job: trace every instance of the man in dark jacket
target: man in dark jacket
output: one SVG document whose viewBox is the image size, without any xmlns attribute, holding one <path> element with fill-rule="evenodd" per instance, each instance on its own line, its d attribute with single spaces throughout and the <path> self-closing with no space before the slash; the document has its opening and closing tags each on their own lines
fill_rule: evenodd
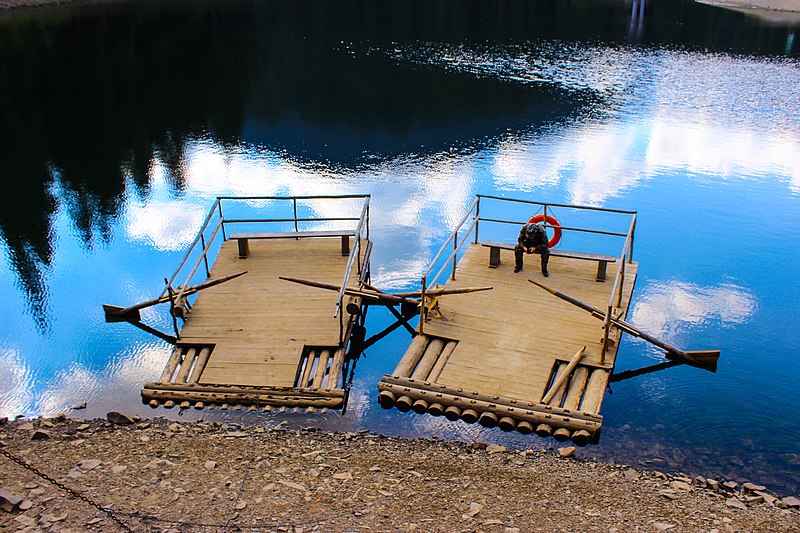
<svg viewBox="0 0 800 533">
<path fill-rule="evenodd" d="M 547 234 L 544 226 L 533 223 L 528 223 L 522 226 L 518 239 L 518 243 L 514 249 L 516 263 L 515 264 L 514 273 L 521 271 L 523 267 L 523 254 L 538 252 L 541 256 L 541 270 L 544 277 L 548 277 L 549 275 L 547 267 L 550 255 Z"/>
</svg>

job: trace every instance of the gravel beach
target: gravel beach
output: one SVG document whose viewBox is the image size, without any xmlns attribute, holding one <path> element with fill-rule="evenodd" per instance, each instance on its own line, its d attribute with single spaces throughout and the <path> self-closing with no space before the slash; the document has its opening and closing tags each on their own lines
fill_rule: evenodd
<svg viewBox="0 0 800 533">
<path fill-rule="evenodd" d="M 315 428 L 293 431 L 204 422 L 181 424 L 162 419 L 144 420 L 110 412 L 108 419 L 88 420 L 63 418 L 5 421 L 0 429 L 0 530 L 5 531 L 377 531 L 480 531 L 509 533 L 531 531 L 800 531 L 800 499 L 772 494 L 757 485 L 640 471 L 621 465 L 611 465 L 573 458 L 569 447 L 546 451 L 516 450 L 485 443 L 459 443 L 390 437 L 381 435 L 325 433 Z"/>
</svg>

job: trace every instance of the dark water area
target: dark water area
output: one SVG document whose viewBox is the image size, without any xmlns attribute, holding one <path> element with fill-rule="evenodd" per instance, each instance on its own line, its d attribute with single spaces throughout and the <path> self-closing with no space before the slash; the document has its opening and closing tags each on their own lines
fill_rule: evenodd
<svg viewBox="0 0 800 533">
<path fill-rule="evenodd" d="M 192 239 L 216 195 L 320 194 L 372 194 L 373 281 L 384 288 L 411 288 L 476 193 L 638 210 L 636 252 L 640 267 L 630 320 L 682 347 L 723 349 L 717 375 L 682 366 L 631 377 L 613 384 L 604 405 L 605 424 L 600 444 L 580 451 L 585 456 L 739 480 L 755 480 L 787 493 L 800 493 L 800 422 L 796 389 L 800 373 L 796 234 L 800 231 L 800 28 L 687 1 L 616 2 L 540 1 L 277 1 L 123 2 L 3 13 L 0 27 L 0 416 L 52 414 L 87 400 L 86 416 L 101 416 L 113 408 L 146 416 L 223 417 L 265 424 L 315 425 L 335 429 L 498 442 L 520 447 L 544 447 L 550 441 L 381 409 L 375 400 L 377 380 L 393 368 L 410 339 L 401 329 L 371 348 L 357 363 L 347 412 L 320 416 L 153 412 L 138 400 L 140 386 L 160 372 L 170 347 L 128 326 L 104 324 L 101 303 L 125 304 L 154 297 Z M 618 375 L 659 362 L 659 355 L 644 343 L 626 337 L 618 354 Z M 374 334 L 391 323 L 391 315 L 371 310 L 366 327 Z M 146 319 L 169 330 L 170 318 L 154 310 Z"/>
</svg>

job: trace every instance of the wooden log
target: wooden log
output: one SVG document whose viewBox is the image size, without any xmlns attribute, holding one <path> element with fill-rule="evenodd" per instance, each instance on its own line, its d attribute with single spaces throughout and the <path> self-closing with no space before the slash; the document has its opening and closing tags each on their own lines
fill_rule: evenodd
<svg viewBox="0 0 800 533">
<path fill-rule="evenodd" d="M 316 388 L 318 389 L 322 387 L 324 377 L 325 377 L 328 364 L 328 361 L 330 357 L 330 350 L 322 350 L 319 357 L 314 378 L 313 381 L 312 388 Z"/>
<path fill-rule="evenodd" d="M 556 378 L 548 393 L 542 398 L 542 403 L 549 404 L 555 399 L 554 405 L 560 405 L 563 393 L 567 380 L 574 369 L 582 358 L 586 350 L 586 346 L 584 346 L 578 350 L 566 366 L 560 364 Z"/>
<path fill-rule="evenodd" d="M 176 382 L 181 383 L 186 383 L 191 367 L 196 355 L 196 348 L 190 346 L 186 351 L 185 355 L 181 364 L 180 369 L 176 378 Z"/>
<path fill-rule="evenodd" d="M 509 407 L 520 410 L 528 410 L 551 415 L 557 417 L 565 417 L 576 418 L 596 423 L 598 428 L 602 422 L 602 416 L 581 411 L 571 411 L 555 406 L 519 400 L 501 396 L 490 395 L 474 391 L 442 384 L 416 380 L 397 376 L 384 375 L 378 386 L 380 390 L 384 385 L 393 385 L 403 388 L 411 388 L 434 393 L 448 395 L 459 398 L 464 402 L 468 403 L 472 400 Z M 465 403 L 457 403 L 463 407 Z M 390 386 L 387 390 L 393 390 Z"/>
<path fill-rule="evenodd" d="M 337 389 L 341 381 L 341 372 L 343 367 L 345 355 L 344 348 L 339 347 L 334 353 L 326 385 L 326 389 Z"/>
<path fill-rule="evenodd" d="M 346 311 L 353 316 L 359 316 L 362 311 L 362 298 L 357 296 L 351 296 L 348 302 L 345 307 Z"/>
<path fill-rule="evenodd" d="M 561 427 L 556 429 L 553 433 L 553 437 L 558 441 L 563 442 L 570 439 L 571 432 L 569 429 Z"/>
<path fill-rule="evenodd" d="M 227 385 L 203 384 L 166 384 L 159 382 L 147 382 L 142 389 L 150 389 L 166 391 L 200 392 L 238 394 L 247 393 L 252 393 L 266 395 L 275 395 L 290 396 L 295 395 L 324 398 L 331 397 L 342 397 L 344 393 L 342 390 L 329 390 L 325 389 L 321 390 L 306 388 L 267 386 L 249 386 L 243 385 L 239 386 Z"/>
<path fill-rule="evenodd" d="M 537 436 L 544 437 L 550 437 L 553 433 L 553 428 L 548 424 L 543 423 L 536 426 L 535 432 Z"/>
<path fill-rule="evenodd" d="M 446 343 L 434 366 L 427 377 L 425 381 L 435 382 L 437 381 L 449 359 L 457 345 L 459 341 L 453 341 L 451 340 Z"/>
<path fill-rule="evenodd" d="M 378 399 L 379 403 L 384 409 L 388 409 L 394 406 L 396 399 L 395 395 L 391 391 L 386 390 L 380 391 Z"/>
<path fill-rule="evenodd" d="M 406 412 L 410 410 L 413 401 L 410 397 L 406 395 L 402 395 L 396 400 L 395 407 L 402 412 Z"/>
<path fill-rule="evenodd" d="M 564 409 L 577 410 L 578 408 L 585 389 L 589 373 L 586 367 L 581 366 L 576 368 L 570 381 L 566 396 L 564 402 Z"/>
<path fill-rule="evenodd" d="M 461 417 L 463 421 L 469 424 L 473 424 L 478 420 L 479 416 L 478 412 L 473 409 L 469 408 L 463 410 Z"/>
<path fill-rule="evenodd" d="M 236 402 L 236 406 L 241 409 L 243 404 L 254 404 L 263 405 L 268 403 L 274 406 L 305 407 L 309 406 L 322 407 L 337 407 L 343 403 L 343 398 L 326 398 L 298 396 L 294 397 L 270 397 L 258 394 L 245 394 L 235 395 L 200 392 L 175 392 L 156 390 L 142 390 L 142 396 L 146 399 L 166 400 L 174 405 L 174 400 L 185 402 L 194 402 L 201 401 L 205 403 L 222 403 L 222 410 L 227 410 L 230 402 Z M 186 403 L 187 407 L 191 404 Z"/>
<path fill-rule="evenodd" d="M 166 400 L 163 404 L 166 409 L 170 409 L 174 408 L 175 404 L 175 402 L 171 400 Z"/>
<path fill-rule="evenodd" d="M 268 405 L 264 405 L 266 406 L 263 406 L 262 412 L 267 413 L 271 412 L 272 411 L 272 407 Z"/>
<path fill-rule="evenodd" d="M 518 432 L 524 435 L 529 434 L 533 432 L 533 426 L 529 421 L 522 421 L 518 422 L 516 428 Z"/>
<path fill-rule="evenodd" d="M 408 377 L 411 373 L 419 361 L 428 345 L 429 338 L 419 333 L 413 340 L 406 352 L 401 359 L 392 375 L 404 377 Z"/>
<path fill-rule="evenodd" d="M 188 409 L 190 406 L 190 402 L 188 401 L 182 401 L 180 404 L 180 409 Z"/>
<path fill-rule="evenodd" d="M 229 406 L 228 405 L 227 403 L 222 403 L 220 407 L 220 410 L 225 411 L 227 411 Z"/>
<path fill-rule="evenodd" d="M 592 436 L 588 431 L 583 430 L 579 430 L 572 433 L 571 440 L 578 446 L 584 446 L 590 442 L 591 442 Z"/>
<path fill-rule="evenodd" d="M 412 410 L 419 414 L 423 414 L 427 412 L 429 404 L 426 400 L 418 399 L 413 402 L 412 406 Z"/>
<path fill-rule="evenodd" d="M 151 408 L 155 408 L 159 407 L 160 403 L 158 400 L 152 399 L 154 400 L 150 400 L 149 405 Z"/>
<path fill-rule="evenodd" d="M 492 412 L 488 411 L 483 411 L 478 419 L 478 423 L 482 426 L 488 428 L 492 428 L 497 426 L 499 419 L 497 415 Z"/>
<path fill-rule="evenodd" d="M 505 417 L 500 418 L 498 422 L 498 427 L 502 430 L 507 432 L 512 431 L 516 428 L 517 424 L 515 419 L 507 416 L 503 416 Z"/>
<path fill-rule="evenodd" d="M 444 416 L 449 420 L 454 421 L 460 418 L 462 413 L 460 408 L 453 405 L 451 405 L 446 408 L 444 412 Z"/>
<path fill-rule="evenodd" d="M 194 404 L 194 408 L 197 410 L 202 410 L 204 407 L 204 403 L 202 402 L 197 402 Z"/>
<path fill-rule="evenodd" d="M 443 340 L 438 338 L 433 338 L 429 343 L 422 357 L 411 375 L 412 379 L 422 380 L 426 380 L 437 359 L 438 359 L 444 346 Z"/>
<path fill-rule="evenodd" d="M 200 350 L 198 357 L 190 376 L 188 380 L 189 383 L 197 383 L 208 362 L 211 352 L 211 348 L 207 346 L 203 346 Z"/>
<path fill-rule="evenodd" d="M 608 381 L 609 372 L 599 369 L 594 369 L 589 377 L 580 410 L 585 413 L 594 414 L 599 412 L 603 399 Z"/>
<path fill-rule="evenodd" d="M 311 375 L 313 366 L 316 359 L 317 353 L 316 351 L 308 351 L 306 359 L 306 363 L 300 381 L 297 385 L 304 388 L 309 386 L 311 379 Z"/>
<path fill-rule="evenodd" d="M 429 408 L 428 411 L 429 415 L 437 417 L 440 416 L 444 413 L 445 409 L 445 407 L 440 403 L 432 403 Z"/>
<path fill-rule="evenodd" d="M 181 360 L 182 355 L 184 347 L 182 346 L 176 346 L 173 351 L 161 376 L 160 381 L 167 383 L 172 381 L 175 374 L 176 369 Z"/>
</svg>

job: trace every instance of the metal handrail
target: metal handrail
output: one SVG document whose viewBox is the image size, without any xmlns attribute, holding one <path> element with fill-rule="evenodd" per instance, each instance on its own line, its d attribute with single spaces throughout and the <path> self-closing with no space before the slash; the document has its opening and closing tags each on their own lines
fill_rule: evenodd
<svg viewBox="0 0 800 533">
<path fill-rule="evenodd" d="M 370 196 L 366 195 L 365 201 L 358 224 L 355 231 L 354 243 L 349 256 L 342 282 L 337 299 L 334 317 L 340 316 L 341 306 L 350 277 L 350 273 L 356 258 L 360 256 L 362 232 L 364 232 L 364 228 L 368 226 L 368 211 Z M 361 273 L 360 259 L 358 273 Z"/>
<path fill-rule="evenodd" d="M 614 209 L 583 205 L 563 204 L 546 202 L 542 202 L 508 198 L 486 195 L 477 195 L 478 198 L 483 198 L 499 200 L 509 202 L 520 203 L 552 207 L 560 207 L 574 209 L 588 210 L 622 214 L 634 214 L 637 212 L 635 211 Z"/>
</svg>

